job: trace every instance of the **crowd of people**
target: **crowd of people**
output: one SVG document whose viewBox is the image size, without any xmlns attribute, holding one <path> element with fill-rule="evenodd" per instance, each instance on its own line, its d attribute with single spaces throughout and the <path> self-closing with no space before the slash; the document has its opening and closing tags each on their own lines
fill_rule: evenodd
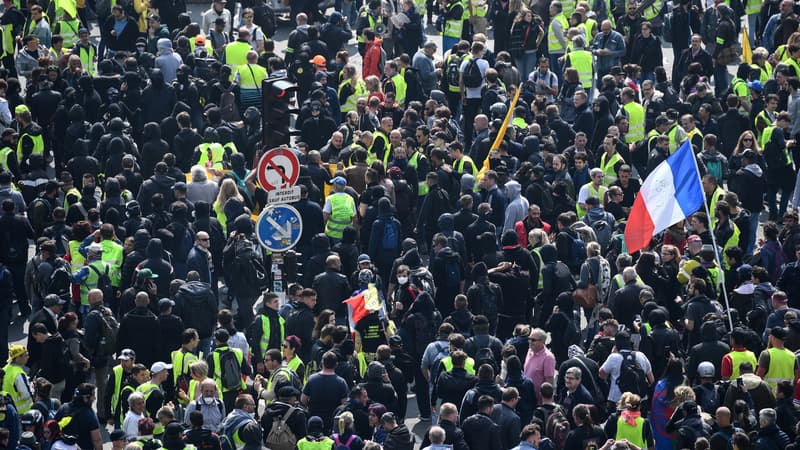
<svg viewBox="0 0 800 450">
<path fill-rule="evenodd" d="M 800 5 L 792 0 L 746 1 L 400 0 L 276 2 L 215 0 L 196 22 L 182 0 L 3 0 L 0 84 L 0 329 L 0 448 L 32 450 L 113 449 L 432 450 L 780 450 L 800 447 L 800 234 L 798 166 L 800 162 Z M 643 181 L 684 144 L 693 149 L 706 204 L 630 253 L 623 233 Z M 302 231 L 293 252 L 273 254 L 260 245 L 254 218 L 271 205 L 257 169 L 260 156 L 279 143 L 298 157 Z M 294 110 L 275 108 L 270 82 L 280 78 L 296 84 Z M 279 21 L 292 24 L 283 52 L 276 49 Z M 665 69 L 664 42 L 671 43 L 674 65 Z M 264 175 L 286 178 L 286 167 Z"/>
</svg>

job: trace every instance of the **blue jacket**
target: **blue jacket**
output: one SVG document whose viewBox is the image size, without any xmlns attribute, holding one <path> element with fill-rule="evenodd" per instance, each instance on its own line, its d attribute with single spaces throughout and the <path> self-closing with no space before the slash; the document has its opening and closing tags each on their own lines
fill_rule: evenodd
<svg viewBox="0 0 800 450">
<path fill-rule="evenodd" d="M 597 57 L 596 68 L 598 73 L 605 73 L 609 71 L 612 66 L 621 66 L 621 59 L 626 53 L 626 46 L 622 35 L 616 31 L 611 30 L 608 36 L 601 32 L 596 35 L 592 43 L 592 53 Z M 611 50 L 611 55 L 597 55 L 596 50 L 605 49 Z"/>
</svg>

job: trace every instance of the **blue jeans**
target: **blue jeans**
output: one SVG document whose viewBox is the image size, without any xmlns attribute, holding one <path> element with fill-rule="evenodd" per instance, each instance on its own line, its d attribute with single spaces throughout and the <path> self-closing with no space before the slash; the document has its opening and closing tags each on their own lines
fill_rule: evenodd
<svg viewBox="0 0 800 450">
<path fill-rule="evenodd" d="M 759 223 L 760 215 L 760 211 L 758 212 L 751 212 L 750 220 L 749 225 L 750 225 L 749 234 L 747 237 L 747 245 L 745 251 L 745 255 L 751 255 L 754 249 L 755 244 L 756 240 Z"/>
<path fill-rule="evenodd" d="M 527 52 L 518 57 L 515 57 L 515 62 L 522 78 L 523 82 L 528 79 L 528 76 L 536 69 L 537 61 L 537 55 L 535 51 L 531 52 Z"/>
<path fill-rule="evenodd" d="M 563 76 L 561 68 L 561 64 L 558 60 L 559 58 L 564 57 L 564 54 L 552 54 L 552 52 L 549 56 L 550 64 L 550 71 L 556 74 L 558 81 L 559 86 L 562 84 Z M 526 74 L 523 81 L 528 79 Z"/>
<path fill-rule="evenodd" d="M 714 72 L 715 94 L 718 98 L 721 94 L 727 90 L 729 83 L 729 74 L 726 65 L 714 64 Z"/>
<path fill-rule="evenodd" d="M 204 338 L 200 339 L 198 344 L 197 351 L 204 357 L 210 354 L 211 352 L 213 341 L 213 337 Z"/>
<path fill-rule="evenodd" d="M 756 34 L 756 27 L 759 14 L 755 13 L 756 14 L 751 14 L 747 15 L 748 23 L 748 36 L 750 39 L 750 45 L 752 49 L 755 49 L 758 45 L 757 46 L 758 41 L 758 37 Z"/>
</svg>

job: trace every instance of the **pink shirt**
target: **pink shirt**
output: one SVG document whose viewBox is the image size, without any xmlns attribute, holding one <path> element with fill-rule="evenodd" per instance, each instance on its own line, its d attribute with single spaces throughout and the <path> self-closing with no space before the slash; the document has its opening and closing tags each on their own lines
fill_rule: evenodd
<svg viewBox="0 0 800 450">
<path fill-rule="evenodd" d="M 529 348 L 524 365 L 524 372 L 533 382 L 538 401 L 541 401 L 540 392 L 540 386 L 548 378 L 553 378 L 555 373 L 555 357 L 545 346 L 540 352 L 535 352 Z"/>
</svg>

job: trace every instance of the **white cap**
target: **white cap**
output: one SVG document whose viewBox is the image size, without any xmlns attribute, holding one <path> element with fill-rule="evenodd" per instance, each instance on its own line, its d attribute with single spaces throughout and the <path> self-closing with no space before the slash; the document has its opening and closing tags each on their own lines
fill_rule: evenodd
<svg viewBox="0 0 800 450">
<path fill-rule="evenodd" d="M 163 362 L 156 362 L 151 366 L 150 370 L 151 374 L 155 374 L 172 368 L 172 364 L 168 364 Z"/>
</svg>

